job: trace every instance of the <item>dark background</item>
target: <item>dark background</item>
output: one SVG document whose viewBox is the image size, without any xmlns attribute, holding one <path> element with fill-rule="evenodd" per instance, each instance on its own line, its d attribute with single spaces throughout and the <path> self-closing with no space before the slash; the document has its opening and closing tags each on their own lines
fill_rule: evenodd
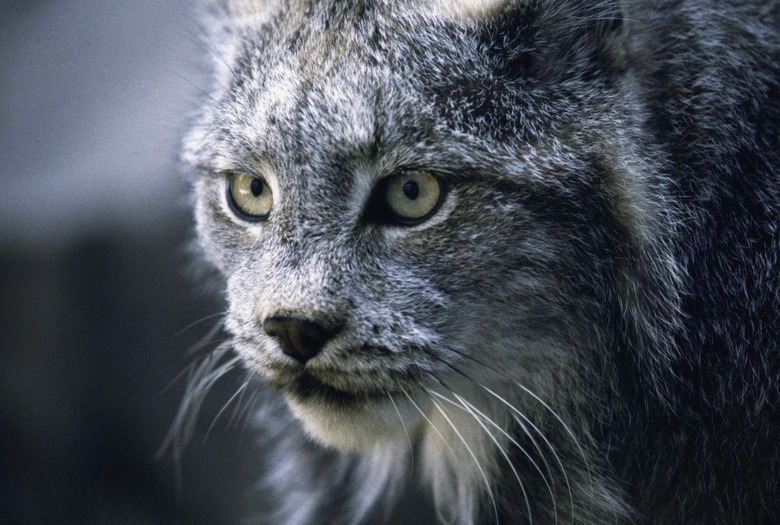
<svg viewBox="0 0 780 525">
<path fill-rule="evenodd" d="M 231 422 L 231 409 L 208 428 L 234 391 L 239 377 L 226 377 L 209 396 L 195 437 L 184 455 L 180 477 L 170 454 L 156 458 L 185 389 L 180 374 L 191 360 L 188 352 L 215 324 L 215 316 L 224 308 L 217 294 L 208 294 L 186 248 L 193 231 L 187 203 L 189 188 L 175 158 L 178 142 L 203 82 L 199 25 L 192 1 L 0 0 L 0 325 L 0 524 L 100 524 L 237 523 L 237 506 L 251 477 L 251 447 L 242 421 Z"/>
</svg>

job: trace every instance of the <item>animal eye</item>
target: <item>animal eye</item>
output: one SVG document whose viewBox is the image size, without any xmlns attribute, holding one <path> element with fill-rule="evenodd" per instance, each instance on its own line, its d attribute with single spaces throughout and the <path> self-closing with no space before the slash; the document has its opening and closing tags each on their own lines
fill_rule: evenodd
<svg viewBox="0 0 780 525">
<path fill-rule="evenodd" d="M 257 221 L 266 219 L 270 212 L 273 204 L 273 196 L 270 188 L 263 178 L 241 172 L 237 172 L 230 175 L 228 189 L 228 199 L 233 209 L 241 218 L 251 221 Z"/>
<path fill-rule="evenodd" d="M 411 170 L 399 173 L 388 178 L 384 184 L 384 195 L 388 219 L 399 224 L 411 225 L 423 222 L 436 212 L 444 197 L 444 186 L 442 181 L 435 176 L 425 171 Z"/>
</svg>

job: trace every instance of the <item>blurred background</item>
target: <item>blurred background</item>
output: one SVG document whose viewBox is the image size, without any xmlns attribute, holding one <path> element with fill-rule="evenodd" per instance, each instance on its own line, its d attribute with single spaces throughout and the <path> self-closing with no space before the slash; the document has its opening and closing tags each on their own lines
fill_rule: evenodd
<svg viewBox="0 0 780 525">
<path fill-rule="evenodd" d="M 155 457 L 174 417 L 185 386 L 180 374 L 191 360 L 187 353 L 214 325 L 223 305 L 203 287 L 186 248 L 193 229 L 186 205 L 189 188 L 177 164 L 176 147 L 203 82 L 199 25 L 192 0 L 109 2 L 94 0 L 0 0 L 0 359 L 0 524 L 102 524 L 237 523 L 237 505 L 251 476 L 250 447 L 242 422 L 231 423 L 229 415 L 212 422 L 235 390 L 239 377 L 225 377 L 209 397 L 195 435 L 182 460 L 180 477 L 170 454 Z"/>
</svg>

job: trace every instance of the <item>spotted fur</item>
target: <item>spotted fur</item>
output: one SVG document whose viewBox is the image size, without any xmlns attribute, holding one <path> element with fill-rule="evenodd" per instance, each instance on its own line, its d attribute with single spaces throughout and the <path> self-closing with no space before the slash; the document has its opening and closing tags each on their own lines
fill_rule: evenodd
<svg viewBox="0 0 780 525">
<path fill-rule="evenodd" d="M 770 523 L 780 515 L 780 358 L 778 354 L 780 222 L 780 5 L 777 1 L 379 0 L 224 0 L 207 18 L 214 81 L 182 154 L 194 180 L 198 237 L 207 258 L 225 278 L 229 307 L 224 321 L 234 361 L 204 360 L 183 408 L 185 416 L 215 378 L 238 362 L 275 390 L 255 419 L 259 453 L 267 467 L 256 495 L 260 523 L 605 523 Z M 375 207 L 386 178 L 409 169 L 424 170 L 442 181 L 446 197 L 432 216 L 415 225 L 379 220 Z M 285 354 L 278 338 L 264 329 L 264 320 L 282 315 L 315 322 L 335 334 L 305 364 Z M 265 220 L 248 221 L 229 204 L 228 181 L 237 171 L 265 180 L 273 195 L 273 209 Z"/>
</svg>

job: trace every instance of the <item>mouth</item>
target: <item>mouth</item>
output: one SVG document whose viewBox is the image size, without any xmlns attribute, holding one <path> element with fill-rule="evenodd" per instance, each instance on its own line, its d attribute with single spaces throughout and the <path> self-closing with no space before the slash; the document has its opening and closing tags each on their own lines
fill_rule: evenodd
<svg viewBox="0 0 780 525">
<path fill-rule="evenodd" d="M 310 402 L 315 401 L 337 406 L 348 406 L 353 405 L 366 398 L 366 395 L 360 395 L 342 390 L 332 386 L 316 378 L 308 372 L 304 370 L 293 380 L 282 385 L 276 386 L 286 394 L 293 397 L 300 402 Z"/>
<path fill-rule="evenodd" d="M 420 366 L 356 366 L 353 362 L 342 368 L 335 364 L 320 363 L 315 359 L 303 364 L 289 360 L 276 358 L 265 352 L 258 352 L 254 342 L 248 340 L 246 344 L 235 345 L 244 359 L 249 369 L 258 374 L 267 384 L 297 403 L 313 406 L 340 408 L 348 409 L 373 403 L 397 396 L 406 397 L 410 394 L 414 395 L 425 382 L 425 372 Z"/>
<path fill-rule="evenodd" d="M 330 381 L 319 377 L 321 375 L 302 367 L 288 368 L 270 370 L 265 368 L 263 375 L 268 384 L 296 402 L 304 404 L 316 404 L 336 408 L 342 408 L 353 407 L 372 400 L 387 398 L 388 393 L 384 390 L 370 388 L 366 385 L 351 385 L 356 388 L 345 389 L 333 384 L 345 384 L 337 380 Z"/>
<path fill-rule="evenodd" d="M 324 408 L 349 409 L 369 405 L 375 402 L 382 402 L 397 396 L 407 397 L 407 393 L 417 392 L 420 378 L 412 372 L 401 372 L 396 375 L 379 378 L 375 377 L 370 381 L 355 381 L 353 376 L 349 382 L 343 375 L 324 374 L 320 371 L 314 371 L 301 367 L 292 370 L 286 369 L 284 373 L 277 369 L 276 373 L 264 374 L 267 382 L 273 387 L 295 402 L 312 406 L 316 405 Z"/>
<path fill-rule="evenodd" d="M 320 379 L 312 372 L 301 369 L 296 375 L 273 385 L 282 393 L 293 415 L 301 422 L 306 433 L 314 440 L 343 451 L 366 450 L 379 444 L 407 443 L 408 432 L 419 425 L 421 416 L 420 401 L 413 400 L 416 394 L 396 389 L 373 389 L 363 388 L 346 391 L 327 383 L 327 378 Z"/>
</svg>

